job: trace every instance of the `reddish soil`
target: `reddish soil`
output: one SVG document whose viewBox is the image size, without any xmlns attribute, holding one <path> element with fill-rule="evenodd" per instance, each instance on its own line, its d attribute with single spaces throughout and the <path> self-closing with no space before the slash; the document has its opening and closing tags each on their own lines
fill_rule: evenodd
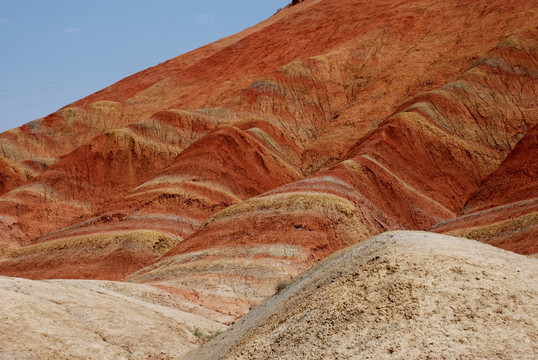
<svg viewBox="0 0 538 360">
<path fill-rule="evenodd" d="M 202 315 L 229 324 L 272 293 L 278 281 L 289 280 L 332 253 L 384 231 L 398 229 L 432 230 L 462 235 L 524 254 L 536 254 L 537 218 L 536 156 L 537 136 L 538 7 L 535 1 L 404 1 L 308 0 L 284 9 L 259 25 L 134 75 L 47 116 L 0 135 L 0 274 L 38 278 L 127 279 L 172 289 Z M 192 299 L 193 292 L 210 301 Z"/>
<path fill-rule="evenodd" d="M 517 144 L 500 166 L 487 177 L 478 190 L 468 201 L 465 207 L 465 213 L 473 212 L 520 201 L 523 201 L 538 196 L 538 126 L 534 126 Z"/>
</svg>

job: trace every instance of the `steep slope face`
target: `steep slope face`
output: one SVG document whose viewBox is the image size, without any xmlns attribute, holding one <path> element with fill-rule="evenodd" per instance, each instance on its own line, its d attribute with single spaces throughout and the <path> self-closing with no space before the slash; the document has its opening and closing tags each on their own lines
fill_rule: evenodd
<svg viewBox="0 0 538 360">
<path fill-rule="evenodd" d="M 536 58 L 536 38 L 524 32 L 503 42 L 457 79 L 437 90 L 418 95 L 408 102 L 350 151 L 350 158 L 307 179 L 285 185 L 220 211 L 208 219 L 193 235 L 176 246 L 160 261 L 128 278 L 130 281 L 157 284 L 199 294 L 207 299 L 211 294 L 217 296 L 216 304 L 233 303 L 234 315 L 238 314 L 237 301 L 243 311 L 260 300 L 260 295 L 270 293 L 279 280 L 290 279 L 319 260 L 338 250 L 385 230 L 396 229 L 427 229 L 436 224 L 456 217 L 463 208 L 466 200 L 499 164 L 536 120 L 532 115 L 536 108 L 523 106 L 534 101 Z M 526 229 L 535 227 L 536 221 L 531 208 L 520 214 L 531 214 L 526 226 L 514 226 L 512 230 L 529 243 L 535 243 Z M 503 103 L 522 110 L 516 114 L 504 115 Z M 293 250 L 283 260 L 281 248 L 291 246 Z M 220 280 L 221 288 L 214 289 L 215 278 Z M 268 268 L 270 263 L 279 265 Z"/>
<path fill-rule="evenodd" d="M 15 240 L 22 245 L 29 245 L 38 236 L 69 224 L 75 219 L 84 217 L 98 208 L 101 203 L 138 185 L 164 167 L 178 152 L 147 146 L 137 146 L 141 143 L 127 132 L 114 131 L 101 136 L 74 151 L 66 158 L 52 166 L 42 175 L 4 195 L 1 200 L 2 209 L 0 211 L 19 217 L 16 232 L 25 235 L 19 238 L 12 232 L 3 230 L 1 241 Z M 112 150 L 104 157 L 103 148 Z"/>
<path fill-rule="evenodd" d="M 420 232 L 389 232 L 333 255 L 304 274 L 279 294 L 261 304 L 223 334 L 206 344 L 201 349 L 185 355 L 185 359 L 303 359 L 414 358 L 451 358 L 472 359 L 477 358 L 532 359 L 537 351 L 538 306 L 536 285 L 538 269 L 538 262 L 534 259 L 511 253 L 470 240 Z"/>
<path fill-rule="evenodd" d="M 16 163 L 15 163 L 7 158 L 0 156 L 0 194 L 3 194 L 23 184 L 28 180 L 34 176 L 35 176 L 35 172 Z"/>
<path fill-rule="evenodd" d="M 537 31 L 533 30 L 517 33 L 499 44 L 459 77 L 438 89 L 418 95 L 402 105 L 397 113 L 386 120 L 371 134 L 350 151 L 354 161 L 364 162 L 363 155 L 370 157 L 369 161 L 379 163 L 420 192 L 455 212 L 460 211 L 468 198 L 472 195 L 491 172 L 496 169 L 522 136 L 536 124 L 536 95 L 538 91 L 536 77 L 538 46 L 536 39 Z M 519 109 L 515 113 L 508 109 Z"/>
<path fill-rule="evenodd" d="M 524 254 L 533 254 L 538 253 L 538 192 L 538 137 L 538 129 L 535 125 L 518 143 L 514 149 L 499 167 L 487 177 L 478 190 L 469 200 L 466 205 L 464 214 L 456 219 L 440 223 L 432 227 L 433 231 L 446 233 L 478 240 L 512 251 Z"/>
<path fill-rule="evenodd" d="M 105 132 L 122 128 L 130 124 L 148 119 L 153 114 L 168 109 L 172 103 L 176 102 L 181 93 L 188 93 L 184 85 L 180 85 L 176 75 L 189 72 L 191 66 L 229 46 L 252 33 L 261 30 L 278 19 L 273 18 L 252 28 L 186 54 L 127 78 L 112 86 L 45 117 L 0 134 L 0 150 L 3 157 L 17 163 L 25 169 L 34 169 L 33 178 L 58 158 L 67 154 Z M 0 178 L 0 194 L 23 183 L 20 179 L 11 178 Z M 213 86 L 213 79 L 209 78 L 196 84 L 200 89 L 207 89 Z M 207 74 L 216 74 L 206 69 L 200 71 Z M 35 170 L 35 162 L 44 165 Z M 186 108 L 196 108 L 190 104 L 184 103 Z"/>
<path fill-rule="evenodd" d="M 180 355 L 197 346 L 201 340 L 194 335 L 197 328 L 199 333 L 208 334 L 219 331 L 224 326 L 194 314 L 175 298 L 164 291 L 148 286 L 109 282 L 87 281 L 36 281 L 14 278 L 0 277 L 0 301 L 3 311 L 3 317 L 0 327 L 2 342 L 0 346 L 0 358 L 7 359 L 169 359 Z"/>
<path fill-rule="evenodd" d="M 0 268 L 4 274 L 42 278 L 66 277 L 71 278 L 95 278 L 117 280 L 149 264 L 184 238 L 191 234 L 201 222 L 215 212 L 240 201 L 288 182 L 294 181 L 302 177 L 299 171 L 281 157 L 276 150 L 268 146 L 254 133 L 241 130 L 237 127 L 225 126 L 212 132 L 181 153 L 158 177 L 144 183 L 117 199 L 98 215 L 60 230 L 54 231 L 34 239 L 36 245 L 6 250 Z M 151 166 L 138 160 L 136 164 L 145 175 L 150 175 Z M 109 182 L 110 189 L 118 192 L 120 187 Z M 49 214 L 51 204 L 43 203 L 46 207 L 44 211 Z M 58 206 L 65 208 L 67 204 L 59 202 Z M 71 211 L 71 220 L 77 214 Z M 5 232 L 6 237 L 14 233 Z M 42 175 L 49 174 L 52 169 Z"/>
<path fill-rule="evenodd" d="M 242 32 L 178 57 L 129 77 L 105 89 L 72 104 L 44 118 L 36 120 L 22 127 L 8 131 L 0 135 L 0 150 L 3 156 L 20 163 L 42 158 L 54 159 L 66 154 L 107 131 L 121 128 L 131 123 L 144 120 L 156 112 L 172 108 L 205 108 L 217 106 L 236 95 L 256 79 L 300 56 L 313 56 L 344 41 L 349 35 L 342 29 L 338 31 L 338 37 L 330 36 L 332 30 L 328 28 L 316 28 L 324 16 L 320 11 L 310 20 L 296 14 L 317 3 L 311 2 L 285 9 L 268 20 Z M 299 26 L 305 27 L 305 32 L 298 37 L 295 21 L 300 21 Z M 290 39 L 300 39 L 301 46 L 288 46 Z"/>
<path fill-rule="evenodd" d="M 353 145 L 401 107 L 403 103 L 422 92 L 441 87 L 470 68 L 489 51 L 512 34 L 536 27 L 536 10 L 530 3 L 502 2 L 420 3 L 411 1 L 399 2 L 376 2 L 373 6 L 355 1 L 334 2 L 322 1 L 308 9 L 303 16 L 308 17 L 314 9 L 327 15 L 327 24 L 330 17 L 351 34 L 344 44 L 309 58 L 300 57 L 267 77 L 252 84 L 239 99 L 232 101 L 232 105 L 256 112 L 275 114 L 293 123 L 301 123 L 301 128 L 295 130 L 297 138 L 310 136 L 303 159 L 303 169 L 311 173 L 342 160 Z M 526 108 L 534 102 L 519 105 Z M 534 77 L 532 70 L 527 76 Z M 533 34 L 527 35 L 532 40 Z"/>
<path fill-rule="evenodd" d="M 0 197 L 0 214 L 4 214 L 12 219 L 9 223 L 4 222 L 0 223 L 0 242 L 23 245 L 39 242 L 39 236 L 66 226 L 80 220 L 97 211 L 104 204 L 157 175 L 185 148 L 208 132 L 213 126 L 211 119 L 204 115 L 175 112 L 156 114 L 149 119 L 119 130 L 110 131 L 96 138 L 72 152 L 50 167 L 39 176 Z"/>
<path fill-rule="evenodd" d="M 171 108 L 195 108 L 219 106 L 262 77 L 295 60 L 332 53 L 330 61 L 336 80 L 345 86 L 345 93 L 354 106 L 330 130 L 338 130 L 339 136 L 327 132 L 311 150 L 311 161 L 320 166 L 333 157 L 344 154 L 350 139 L 337 139 L 356 126 L 350 123 L 354 117 L 369 115 L 364 128 L 369 129 L 372 121 L 379 121 L 407 96 L 426 88 L 440 84 L 472 63 L 473 59 L 496 44 L 500 37 L 509 34 L 516 27 L 534 26 L 528 22 L 534 10 L 532 2 L 504 1 L 482 2 L 436 3 L 379 1 L 371 5 L 352 0 L 338 1 L 320 1 L 307 1 L 283 10 L 266 21 L 242 32 L 186 54 L 132 76 L 44 118 L 0 135 L 0 148 L 4 157 L 19 162 L 58 158 L 106 131 L 121 128 L 130 123 L 146 119 L 155 112 Z M 447 60 L 445 48 L 457 49 Z M 480 41 L 468 35 L 479 33 Z M 351 50 L 348 55 L 339 53 L 346 48 Z M 339 146 L 327 146 L 335 139 Z M 439 47 L 440 36 L 447 42 Z M 330 150 L 330 156 L 323 155 Z"/>
<path fill-rule="evenodd" d="M 283 11 L 267 23 L 208 48 L 181 57 L 127 79 L 55 114 L 77 129 L 83 116 L 89 127 L 102 121 L 117 127 L 139 105 L 135 120 L 160 107 L 225 104 L 217 109 L 205 109 L 190 113 L 172 109 L 155 113 L 147 119 L 100 136 L 70 153 L 26 185 L 1 197 L 3 245 L 37 244 L 23 249 L 5 249 L 0 269 L 4 274 L 34 277 L 120 278 L 151 263 L 177 244 L 164 261 L 137 274 L 132 281 L 162 281 L 162 286 L 177 286 L 182 292 L 215 291 L 214 280 L 228 277 L 224 292 L 234 302 L 241 297 L 239 316 L 270 293 L 279 279 L 289 279 L 331 253 L 387 229 L 425 229 L 456 217 L 471 196 L 536 121 L 536 28 L 536 9 L 528 2 L 448 3 L 384 2 L 370 3 L 327 1 L 308 1 Z M 176 277 L 175 255 L 181 259 L 199 251 L 214 254 L 202 267 L 196 260 L 180 266 Z M 184 275 L 206 277 L 209 282 L 175 281 Z M 285 265 L 286 270 L 265 270 L 272 261 Z M 450 34 L 439 33 L 441 23 L 455 26 Z M 221 272 L 218 254 L 232 259 Z M 179 77 L 189 93 L 184 97 L 177 87 Z M 242 70 L 246 75 L 231 86 L 227 79 L 240 76 Z M 331 32 L 337 20 L 346 25 Z M 201 88 L 205 83 L 207 94 L 196 97 Z M 295 46 L 285 46 L 279 34 Z M 79 167 L 85 163 L 96 165 L 88 169 Z M 68 137 L 67 127 L 57 133 Z M 246 275 L 242 278 L 233 275 L 236 270 Z M 117 182 L 108 182 L 107 171 Z M 208 71 L 221 67 L 230 71 Z M 316 26 L 317 19 L 328 28 Z"/>
<path fill-rule="evenodd" d="M 38 279 L 61 278 L 123 280 L 159 288 L 182 304 L 182 308 L 214 323 L 230 325 L 270 295 L 281 281 L 289 281 L 333 253 L 384 231 L 398 229 L 429 229 L 467 236 L 528 255 L 536 251 L 537 207 L 535 183 L 538 64 L 538 8 L 533 1 L 406 1 L 308 0 L 284 9 L 264 23 L 130 77 L 42 119 L 0 135 L 1 187 L 6 193 L 0 196 L 0 274 Z M 421 291 L 427 285 L 398 275 L 399 279 Z M 445 349 L 440 339 L 432 349 L 432 357 L 443 356 Z M 420 273 L 423 251 L 407 267 Z M 403 313 L 436 318 L 437 314 L 414 312 L 402 305 Z M 420 292 L 434 303 L 444 304 L 442 296 Z M 477 252 L 458 239 L 453 247 Z M 510 303 L 511 319 L 515 319 L 520 308 Z M 463 329 L 465 335 L 480 343 L 484 339 Z M 499 341 L 519 356 L 511 341 Z M 455 311 L 444 318 L 462 322 Z M 515 338 L 525 342 L 524 333 L 514 330 Z M 497 317 L 484 319 L 502 327 Z M 510 319 L 507 328 L 518 327 Z M 476 267 L 464 274 L 478 273 Z"/>
<path fill-rule="evenodd" d="M 71 108 L 63 109 L 44 118 L 33 121 L 18 128 L 10 130 L 0 134 L 0 150 L 5 158 L 17 163 L 24 168 L 33 170 L 35 176 L 62 157 L 96 137 L 108 131 L 121 128 L 133 122 L 146 119 L 154 112 L 150 111 L 146 112 L 139 109 L 127 109 L 120 104 L 107 101 L 99 101 L 91 104 L 85 108 Z"/>
<path fill-rule="evenodd" d="M 488 177 L 481 185 L 477 192 L 470 198 L 465 207 L 465 212 L 469 213 L 490 208 L 501 205 L 527 200 L 532 198 L 538 196 L 538 126 L 534 126 L 517 144 L 511 153 L 495 171 L 491 173 Z"/>
</svg>

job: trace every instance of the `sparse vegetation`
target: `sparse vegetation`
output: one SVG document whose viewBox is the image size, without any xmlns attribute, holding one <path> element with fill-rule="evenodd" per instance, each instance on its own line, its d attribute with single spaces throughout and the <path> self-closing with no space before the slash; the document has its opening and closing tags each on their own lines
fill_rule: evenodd
<svg viewBox="0 0 538 360">
<path fill-rule="evenodd" d="M 196 337 L 204 341 L 208 341 L 213 338 L 221 334 L 223 330 L 219 330 L 215 332 L 211 332 L 208 334 L 204 333 L 203 331 L 196 327 L 195 328 L 193 334 Z"/>
<path fill-rule="evenodd" d="M 200 329 L 196 328 L 195 329 L 193 333 L 194 336 L 198 338 L 204 338 L 205 336 L 205 335 Z"/>
<path fill-rule="evenodd" d="M 279 293 L 291 284 L 291 282 L 287 280 L 281 280 L 283 281 L 279 281 L 276 286 L 276 291 L 277 295 Z"/>
<path fill-rule="evenodd" d="M 286 7 L 290 7 L 298 4 L 304 1 L 305 0 L 293 0 L 292 2 L 285 6 Z M 276 13 L 280 12 L 283 8 L 283 7 L 279 8 L 278 8 L 275 13 Z"/>
<path fill-rule="evenodd" d="M 213 338 L 219 335 L 224 331 L 221 330 L 219 330 L 210 334 L 210 338 Z"/>
</svg>

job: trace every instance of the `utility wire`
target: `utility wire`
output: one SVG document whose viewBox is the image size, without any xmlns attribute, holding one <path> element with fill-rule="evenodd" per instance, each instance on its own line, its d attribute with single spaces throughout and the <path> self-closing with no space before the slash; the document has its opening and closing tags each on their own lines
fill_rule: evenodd
<svg viewBox="0 0 538 360">
<path fill-rule="evenodd" d="M 151 65 L 146 64 L 140 66 L 125 68 L 117 72 L 111 72 L 72 78 L 49 83 L 43 83 L 39 85 L 34 85 L 12 89 L 0 90 L 0 100 L 4 100 L 9 99 L 40 94 L 44 94 L 66 89 L 70 89 L 87 85 L 104 82 L 117 79 L 118 81 L 134 73 L 131 71 L 127 71 L 128 69 L 133 70 L 145 69 Z"/>
<path fill-rule="evenodd" d="M 61 80 L 48 82 L 13 88 L 2 90 L 0 90 L 0 96 L 7 94 L 11 94 L 15 92 L 28 90 L 29 91 L 36 90 L 45 87 L 60 85 L 65 85 L 69 83 L 76 82 L 84 80 L 89 80 L 104 77 L 117 76 L 121 76 L 133 70 L 145 69 L 155 64 L 152 63 L 147 63 L 136 66 L 132 66 L 111 71 L 107 72 L 74 77 Z"/>
<path fill-rule="evenodd" d="M 119 80 L 130 73 L 123 73 L 113 76 L 103 77 L 91 79 L 86 80 L 77 82 L 69 83 L 59 86 L 39 88 L 32 91 L 26 92 L 17 92 L 9 94 L 4 95 L 0 95 L 0 101 L 11 99 L 44 94 L 52 93 L 68 89 L 80 88 L 87 85 L 98 84 L 105 82 L 109 82 L 116 79 Z"/>
<path fill-rule="evenodd" d="M 8 59 L 0 60 L 0 66 L 6 69 L 11 69 L 23 66 L 26 67 L 30 64 L 42 64 L 57 60 L 62 60 L 62 62 L 73 62 L 73 60 L 82 59 L 104 57 L 108 57 L 115 54 L 124 53 L 131 51 L 142 52 L 147 52 L 149 49 L 157 47 L 161 45 L 177 43 L 183 42 L 185 40 L 168 40 L 170 41 L 148 43 L 141 45 L 136 45 L 131 47 L 121 48 L 111 46 L 103 48 L 101 52 L 93 52 L 86 54 L 81 54 L 77 52 L 70 51 L 43 59 L 44 58 L 30 58 L 25 60 L 15 59 Z M 171 50 L 168 46 L 165 50 Z"/>
<path fill-rule="evenodd" d="M 78 97 L 71 97 L 71 98 L 55 100 L 56 101 L 51 101 L 40 103 L 19 106 L 8 108 L 0 109 L 0 112 L 4 112 L 19 109 L 33 107 L 50 104 L 59 103 L 64 103 L 68 104 L 80 98 Z"/>
</svg>

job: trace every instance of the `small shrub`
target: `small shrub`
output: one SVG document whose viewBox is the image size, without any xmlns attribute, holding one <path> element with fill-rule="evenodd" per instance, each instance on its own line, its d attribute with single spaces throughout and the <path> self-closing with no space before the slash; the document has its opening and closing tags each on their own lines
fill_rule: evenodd
<svg viewBox="0 0 538 360">
<path fill-rule="evenodd" d="M 196 327 L 193 333 L 194 336 L 201 339 L 205 339 L 206 338 L 206 334 L 204 334 L 201 330 Z"/>
<path fill-rule="evenodd" d="M 286 280 L 281 280 L 283 281 L 279 281 L 276 286 L 276 292 L 277 294 L 281 292 L 283 290 L 290 285 L 291 282 Z"/>
<path fill-rule="evenodd" d="M 195 327 L 193 334 L 196 337 L 204 341 L 207 341 L 221 334 L 222 332 L 222 330 L 218 330 L 218 331 L 207 334 L 200 330 L 199 328 Z"/>
</svg>

